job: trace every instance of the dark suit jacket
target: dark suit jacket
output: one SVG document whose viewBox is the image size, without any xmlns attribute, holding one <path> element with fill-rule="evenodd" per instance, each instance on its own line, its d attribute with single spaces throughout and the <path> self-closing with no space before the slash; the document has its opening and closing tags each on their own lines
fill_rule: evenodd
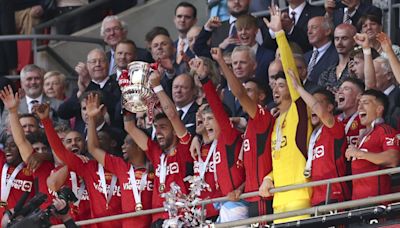
<svg viewBox="0 0 400 228">
<path fill-rule="evenodd" d="M 379 8 L 371 4 L 361 2 L 355 14 L 351 17 L 352 25 L 356 26 L 357 27 L 357 24 L 362 15 L 371 14 L 375 15 L 379 18 L 382 19 L 382 10 Z M 344 8 L 338 8 L 340 9 L 336 9 L 333 13 L 333 22 L 335 27 L 340 24 L 343 23 L 344 13 Z M 361 28 L 357 28 L 360 32 Z"/>
<path fill-rule="evenodd" d="M 395 128 L 399 130 L 400 116 L 400 89 L 397 85 L 394 90 L 388 95 L 389 105 L 388 109 L 386 113 L 385 122 Z"/>
<path fill-rule="evenodd" d="M 195 55 L 190 49 L 189 47 L 185 52 L 186 56 L 190 58 L 188 59 L 191 59 L 195 57 Z M 179 39 L 178 39 L 174 41 L 174 45 L 177 51 L 178 49 L 178 43 Z M 176 56 L 177 52 L 175 55 L 175 60 L 176 58 Z"/>
<path fill-rule="evenodd" d="M 193 47 L 194 51 L 197 56 L 202 56 L 206 57 L 211 58 L 210 51 L 211 47 L 218 47 L 220 43 L 222 43 L 229 35 L 230 26 L 229 21 L 226 21 L 222 22 L 221 26 L 215 29 L 211 32 L 204 29 L 204 25 L 203 27 L 197 38 Z M 260 17 L 259 19 L 258 17 L 257 21 L 264 41 L 268 31 L 265 24 Z M 226 48 L 226 50 L 231 51 L 232 51 L 234 47 L 235 46 L 231 45 Z M 211 41 L 210 45 L 206 44 L 209 39 L 211 39 Z"/>
<path fill-rule="evenodd" d="M 333 43 L 333 41 L 327 50 L 314 67 L 312 71 L 309 75 L 308 81 L 309 80 L 313 82 L 318 83 L 319 77 L 319 75 L 329 67 L 337 63 L 338 61 L 338 55 L 335 47 Z M 305 59 L 308 64 L 309 62 L 312 54 L 312 50 L 304 54 Z"/>
<path fill-rule="evenodd" d="M 84 92 L 96 90 L 102 91 L 104 99 L 104 103 L 107 108 L 108 113 L 110 117 L 112 124 L 117 123 L 121 123 L 121 120 L 116 120 L 115 113 L 117 103 L 120 102 L 120 98 L 121 94 L 119 87 L 115 79 L 110 77 L 102 89 L 98 85 L 91 81 L 89 85 Z M 84 128 L 85 124 L 82 119 L 81 115 L 79 98 L 76 96 L 77 90 L 74 90 L 71 96 L 60 105 L 58 109 L 58 113 L 60 117 L 66 120 L 75 117 L 75 129 Z M 120 127 L 119 125 L 114 127 Z M 119 117 L 122 118 L 122 115 Z"/>
<path fill-rule="evenodd" d="M 226 87 L 223 92 L 223 104 L 227 106 L 229 109 L 231 113 L 229 113 L 230 115 L 230 117 L 245 117 L 246 115 L 246 114 L 243 110 L 239 102 L 228 88 L 229 87 Z"/>
<path fill-rule="evenodd" d="M 153 57 L 152 59 L 151 53 L 147 50 L 146 49 L 137 47 L 136 50 L 136 59 L 133 61 L 142 61 L 150 63 L 154 62 Z M 106 52 L 106 56 L 110 64 L 111 60 L 111 51 L 107 51 L 109 52 Z"/>
<path fill-rule="evenodd" d="M 195 101 L 190 107 L 187 112 L 182 121 L 187 129 L 191 134 L 192 135 L 196 135 L 196 114 L 198 110 L 199 107 L 197 103 Z"/>
<path fill-rule="evenodd" d="M 288 41 L 297 43 L 302 49 L 304 53 L 308 52 L 308 51 L 312 50 L 312 46 L 310 45 L 308 40 L 307 31 L 308 21 L 312 18 L 318 16 L 322 16 L 325 14 L 325 10 L 321 7 L 317 6 L 312 6 L 307 2 L 296 24 L 293 29 L 291 34 L 286 34 Z M 275 39 L 272 39 L 268 31 L 265 37 L 263 46 L 269 49 L 276 50 L 277 46 Z M 283 11 L 288 13 L 288 9 Z"/>
</svg>

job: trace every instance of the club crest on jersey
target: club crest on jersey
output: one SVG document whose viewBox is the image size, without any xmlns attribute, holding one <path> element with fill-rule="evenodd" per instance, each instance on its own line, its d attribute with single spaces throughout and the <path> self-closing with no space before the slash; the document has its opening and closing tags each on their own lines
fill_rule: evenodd
<svg viewBox="0 0 400 228">
<path fill-rule="evenodd" d="M 353 121 L 353 123 L 351 125 L 351 130 L 356 130 L 358 127 L 358 122 L 357 121 Z"/>
</svg>

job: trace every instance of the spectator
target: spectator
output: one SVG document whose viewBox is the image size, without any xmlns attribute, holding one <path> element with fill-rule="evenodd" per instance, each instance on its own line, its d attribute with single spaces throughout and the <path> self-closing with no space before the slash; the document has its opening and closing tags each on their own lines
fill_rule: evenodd
<svg viewBox="0 0 400 228">
<path fill-rule="evenodd" d="M 364 90 L 365 86 L 361 80 L 354 78 L 346 78 L 340 86 L 338 91 L 336 95 L 337 107 L 340 113 L 337 117 L 338 121 L 342 122 L 345 127 L 345 133 L 347 137 L 347 141 L 349 145 L 356 145 L 361 130 L 366 127 L 361 124 L 359 115 L 357 111 L 360 96 Z"/>
<path fill-rule="evenodd" d="M 307 52 L 313 49 L 310 44 L 308 40 L 307 33 L 307 28 L 308 22 L 311 18 L 324 15 L 324 9 L 321 7 L 312 5 L 307 2 L 309 1 L 301 0 L 288 0 L 288 9 L 283 10 L 282 17 L 282 24 L 285 31 L 287 37 L 290 42 L 294 42 L 298 44 L 301 48 L 303 52 Z M 275 38 L 275 34 L 270 29 L 265 40 L 266 44 L 272 48 L 276 48 L 276 41 L 270 38 Z"/>
<path fill-rule="evenodd" d="M 343 23 L 348 24 L 353 24 L 351 25 L 356 26 L 362 16 L 368 14 L 372 14 L 376 16 L 381 22 L 382 18 L 382 10 L 375 6 L 369 3 L 360 0 L 356 0 L 340 1 L 337 6 L 335 0 L 325 0 L 325 4 L 324 4 L 326 12 L 326 17 L 330 19 L 333 23 L 335 27 L 338 25 Z"/>
<path fill-rule="evenodd" d="M 196 115 L 199 105 L 195 101 L 197 97 L 197 91 L 195 83 L 193 78 L 187 74 L 181 74 L 176 77 L 173 82 L 172 87 L 172 99 L 174 102 L 181 119 L 185 126 L 192 135 L 195 135 L 195 127 Z"/>
<path fill-rule="evenodd" d="M 201 31 L 202 28 L 199 26 L 193 25 L 187 33 L 187 38 L 189 46 L 189 50 L 193 53 L 194 56 L 194 45 L 196 41 L 198 36 Z"/>
<path fill-rule="evenodd" d="M 109 123 L 116 128 L 122 128 L 118 123 L 122 123 L 121 114 L 115 116 L 116 110 L 116 105 L 120 100 L 121 93 L 117 81 L 108 76 L 108 64 L 106 56 L 103 50 L 97 49 L 93 49 L 87 54 L 87 63 L 79 62 L 75 68 L 78 74 L 78 89 L 74 90 L 71 96 L 61 104 L 58 110 L 58 114 L 65 120 L 75 117 L 75 124 L 74 129 L 84 135 L 85 123 L 82 119 L 80 103 L 79 101 L 82 94 L 86 92 L 95 90 L 100 92 L 108 99 L 104 100 L 108 115 L 108 119 Z M 118 141 L 122 144 L 122 137 Z"/>
<path fill-rule="evenodd" d="M 394 76 L 388 60 L 383 57 L 378 57 L 373 61 L 373 65 L 375 70 L 376 82 L 376 86 L 378 90 L 384 93 L 387 97 L 389 102 L 385 112 L 387 114 L 383 118 L 385 119 L 385 123 L 396 129 L 399 125 L 398 124 L 400 113 L 400 99 L 399 101 L 400 93 L 400 88 L 396 84 L 395 78 Z"/>
<path fill-rule="evenodd" d="M 35 115 L 31 113 L 26 113 L 24 114 L 20 114 L 19 117 L 19 121 L 25 134 L 26 135 L 38 132 L 39 130 L 39 121 Z"/>
<path fill-rule="evenodd" d="M 336 92 L 341 83 L 345 79 L 350 76 L 349 67 L 350 57 L 350 53 L 354 46 L 355 42 L 353 38 L 356 34 L 356 28 L 349 24 L 340 24 L 335 28 L 334 35 L 334 43 L 339 60 L 336 64 L 329 67 L 321 74 L 318 81 L 318 85 L 331 91 Z"/>
<path fill-rule="evenodd" d="M 189 48 L 189 43 L 187 35 L 188 31 L 197 23 L 197 10 L 193 4 L 186 2 L 180 2 L 175 9 L 175 14 L 174 19 L 175 27 L 178 32 L 178 40 L 175 41 L 174 44 L 176 50 L 176 64 L 180 64 L 182 60 L 194 58 L 194 54 Z"/>
<path fill-rule="evenodd" d="M 249 5 L 250 1 L 248 0 L 228 0 L 227 4 L 230 15 L 230 17 L 228 21 L 221 22 L 219 18 L 215 17 L 210 18 L 205 24 L 196 41 L 194 47 L 195 54 L 199 56 L 204 56 L 209 57 L 210 47 L 220 47 L 228 51 L 232 51 L 235 45 L 238 45 L 237 34 L 237 29 L 235 25 L 236 20 L 239 16 L 243 15 L 248 14 Z M 257 24 L 260 26 L 260 31 L 258 31 L 256 36 L 256 40 L 258 44 L 262 45 L 264 38 L 262 34 L 265 33 L 265 26 L 259 19 Z M 209 39 L 211 38 L 210 45 L 206 45 Z M 222 44 L 223 47 L 218 46 Z"/>
<path fill-rule="evenodd" d="M 308 23 L 308 31 L 307 33 L 310 44 L 313 46 L 313 50 L 308 52 L 304 54 L 305 58 L 308 63 L 308 67 L 307 72 L 308 72 L 307 79 L 317 84 L 321 74 L 324 70 L 338 62 L 338 55 L 334 45 L 331 41 L 331 37 L 333 30 L 332 24 L 325 17 L 319 16 L 310 19 Z"/>
<path fill-rule="evenodd" d="M 159 34 L 154 37 L 151 43 L 151 50 L 152 56 L 155 61 L 159 63 L 159 68 L 163 74 L 162 81 L 162 85 L 169 97 L 172 97 L 172 82 L 176 75 L 179 75 L 187 71 L 187 65 L 184 61 L 178 64 L 174 58 L 176 51 L 173 44 L 172 39 L 168 36 L 163 34 Z"/>
<path fill-rule="evenodd" d="M 114 59 L 117 68 L 115 74 L 109 76 L 113 79 L 118 80 L 122 72 L 122 70 L 127 70 L 128 68 L 128 64 L 136 60 L 136 44 L 131 40 L 126 40 L 118 43 L 115 50 Z"/>
<path fill-rule="evenodd" d="M 381 20 L 381 18 L 376 16 L 377 15 L 366 14 L 368 15 L 363 15 L 358 22 L 358 26 L 359 30 L 363 33 L 366 33 L 368 36 L 370 47 L 373 48 L 378 51 L 380 55 L 386 58 L 387 58 L 387 54 L 382 48 L 380 43 L 377 39 L 377 35 L 382 32 L 383 28 Z M 400 59 L 400 47 L 396 45 L 392 45 L 392 48 L 398 59 L 399 57 Z"/>
<path fill-rule="evenodd" d="M 62 101 L 66 99 L 66 97 L 65 93 L 67 89 L 67 86 L 66 79 L 65 75 L 57 71 L 48 71 L 44 76 L 44 83 L 43 90 L 47 97 L 56 99 Z"/>
<path fill-rule="evenodd" d="M 366 66 L 365 65 L 366 59 L 370 57 L 369 56 L 364 54 L 363 52 L 363 48 L 360 46 L 355 46 L 351 52 L 350 55 L 350 59 L 352 59 L 349 63 L 349 68 L 351 77 L 355 77 L 363 81 L 365 81 L 366 78 L 365 73 L 365 67 L 368 67 Z M 378 52 L 375 49 L 371 48 L 367 50 L 371 50 L 371 54 L 372 60 L 380 56 Z M 369 88 L 374 88 L 372 87 L 377 86 L 371 84 Z M 371 62 L 370 65 L 372 66 Z"/>
<path fill-rule="evenodd" d="M 59 118 L 56 111 L 62 102 L 55 99 L 47 97 L 44 93 L 43 88 L 43 70 L 39 67 L 33 64 L 30 65 L 27 65 L 22 69 L 20 74 L 21 80 L 21 86 L 24 91 L 25 95 L 21 100 L 18 107 L 18 112 L 23 114 L 24 113 L 31 113 L 33 106 L 44 103 L 49 103 L 51 110 L 51 116 L 53 120 L 58 124 L 66 124 L 67 122 Z M 4 110 L 2 117 L 2 124 L 5 124 L 6 117 L 8 116 L 8 110 Z"/>
<path fill-rule="evenodd" d="M 106 53 L 107 58 L 109 62 L 109 66 L 108 75 L 111 75 L 115 73 L 117 68 L 116 64 L 114 60 L 115 59 L 114 55 L 116 46 L 120 41 L 127 39 L 128 29 L 126 23 L 117 16 L 113 15 L 114 16 L 108 16 L 103 19 L 100 30 L 100 34 L 103 38 L 105 43 L 110 47 L 110 51 Z M 143 61 L 152 62 L 147 50 L 141 48 L 137 48 L 137 59 Z"/>
</svg>

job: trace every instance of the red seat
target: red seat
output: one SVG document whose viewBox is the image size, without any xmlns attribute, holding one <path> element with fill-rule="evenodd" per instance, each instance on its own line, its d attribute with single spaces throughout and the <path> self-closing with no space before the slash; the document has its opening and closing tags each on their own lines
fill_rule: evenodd
<svg viewBox="0 0 400 228">
<path fill-rule="evenodd" d="M 32 45 L 32 41 L 30 40 L 19 40 L 17 41 L 18 57 L 18 62 L 17 71 L 20 72 L 20 71 L 25 65 L 32 64 L 33 62 L 33 58 Z"/>
</svg>

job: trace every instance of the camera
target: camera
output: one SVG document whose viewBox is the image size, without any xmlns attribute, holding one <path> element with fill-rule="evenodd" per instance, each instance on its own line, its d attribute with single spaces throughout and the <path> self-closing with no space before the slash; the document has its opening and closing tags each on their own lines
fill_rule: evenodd
<svg viewBox="0 0 400 228">
<path fill-rule="evenodd" d="M 43 210 L 39 209 L 40 205 L 44 203 L 47 199 L 47 195 L 39 192 L 20 209 L 15 207 L 15 212 L 10 216 L 10 220 L 7 227 L 12 228 L 24 228 L 28 227 L 33 228 L 46 228 L 51 226 L 50 219 L 54 213 L 59 214 L 64 214 L 68 213 L 69 208 L 68 204 L 71 202 L 75 202 L 78 200 L 70 188 L 64 187 L 57 192 L 58 198 L 66 201 L 67 205 L 65 208 L 58 212 L 53 204 Z"/>
</svg>

